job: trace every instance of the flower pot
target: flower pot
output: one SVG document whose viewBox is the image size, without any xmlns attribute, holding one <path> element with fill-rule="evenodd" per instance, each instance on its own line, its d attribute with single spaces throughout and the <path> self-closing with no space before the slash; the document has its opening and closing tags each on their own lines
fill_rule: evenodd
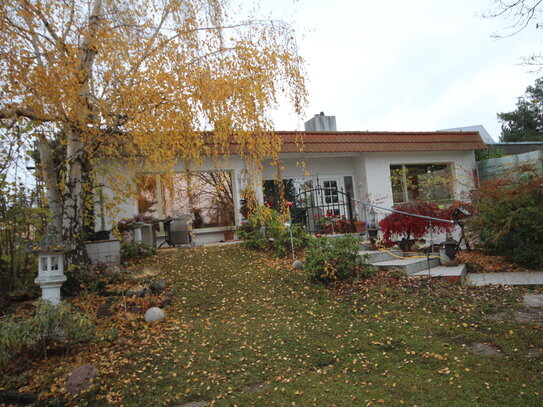
<svg viewBox="0 0 543 407">
<path fill-rule="evenodd" d="M 356 222 L 355 220 L 354 224 L 356 233 L 364 233 L 366 230 L 366 226 L 364 222 Z"/>
<path fill-rule="evenodd" d="M 398 244 L 400 248 L 403 252 L 409 252 L 413 251 L 413 246 L 415 242 L 415 240 L 414 239 L 410 239 L 408 240 L 404 238 L 402 238 L 402 240 L 398 242 Z"/>
<path fill-rule="evenodd" d="M 455 259 L 456 254 L 457 250 L 457 242 L 444 242 L 441 244 L 445 250 L 445 253 L 447 256 L 451 261 Z"/>
<path fill-rule="evenodd" d="M 224 232 L 224 240 L 227 241 L 232 241 L 234 240 L 234 236 L 235 232 L 234 230 L 227 230 L 225 231 Z"/>
<path fill-rule="evenodd" d="M 378 234 L 379 229 L 377 228 L 368 228 L 368 235 L 370 239 L 376 239 Z"/>
<path fill-rule="evenodd" d="M 94 232 L 94 239 L 92 240 L 98 241 L 109 240 L 110 238 L 110 231 L 108 230 L 104 230 L 100 231 Z"/>
</svg>

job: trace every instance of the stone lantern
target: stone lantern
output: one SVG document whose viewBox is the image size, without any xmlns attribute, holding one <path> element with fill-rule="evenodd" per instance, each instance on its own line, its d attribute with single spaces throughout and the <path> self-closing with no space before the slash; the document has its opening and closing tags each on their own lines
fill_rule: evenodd
<svg viewBox="0 0 543 407">
<path fill-rule="evenodd" d="M 56 306 L 60 301 L 60 290 L 61 286 L 67 279 L 64 273 L 64 255 L 75 249 L 75 244 L 71 242 L 61 241 L 61 237 L 56 231 L 54 225 L 48 225 L 46 235 L 43 236 L 39 244 L 32 242 L 27 245 L 26 250 L 30 253 L 36 253 L 38 256 L 38 276 L 34 282 L 39 285 L 42 290 L 42 299 Z"/>
</svg>

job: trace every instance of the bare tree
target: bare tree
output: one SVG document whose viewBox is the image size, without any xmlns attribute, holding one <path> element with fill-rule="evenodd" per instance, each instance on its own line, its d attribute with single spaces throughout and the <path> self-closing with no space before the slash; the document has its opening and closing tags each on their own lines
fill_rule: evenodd
<svg viewBox="0 0 543 407">
<path fill-rule="evenodd" d="M 509 26 L 504 28 L 504 34 L 493 34 L 497 38 L 506 38 L 511 37 L 530 27 L 535 27 L 537 30 L 543 28 L 543 0 L 494 0 L 492 8 L 483 14 L 483 17 L 490 18 L 502 18 L 512 22 Z M 540 72 L 543 68 L 543 52 L 534 52 L 533 54 L 522 58 L 524 64 L 534 66 L 536 72 Z"/>
</svg>

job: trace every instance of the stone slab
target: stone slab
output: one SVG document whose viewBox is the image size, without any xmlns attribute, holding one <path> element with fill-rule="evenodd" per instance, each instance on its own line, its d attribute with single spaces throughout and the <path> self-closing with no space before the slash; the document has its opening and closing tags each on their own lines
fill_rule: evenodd
<svg viewBox="0 0 543 407">
<path fill-rule="evenodd" d="M 468 351 L 476 355 L 483 356 L 492 357 L 496 357 L 500 358 L 504 356 L 503 352 L 498 347 L 484 343 L 471 343 L 467 345 Z"/>
<path fill-rule="evenodd" d="M 99 373 L 98 369 L 92 365 L 88 364 L 82 366 L 78 368 L 71 374 L 66 383 L 65 387 L 67 391 L 74 395 L 87 388 L 90 384 L 90 383 Z"/>
<path fill-rule="evenodd" d="M 472 273 L 468 274 L 466 279 L 469 285 L 481 286 L 488 285 L 543 285 L 543 272 L 505 272 L 503 273 Z"/>
<path fill-rule="evenodd" d="M 209 402 L 203 401 L 197 401 L 195 402 L 191 402 L 181 405 L 175 407 L 204 407 L 209 406 Z"/>
<path fill-rule="evenodd" d="M 394 268 L 401 268 L 409 275 L 421 271 L 425 270 L 427 271 L 429 266 L 430 268 L 440 265 L 439 258 L 430 258 L 429 261 L 430 265 L 428 266 L 428 259 L 424 257 L 408 257 L 410 258 L 405 258 L 385 261 L 372 263 L 373 265 L 383 269 Z"/>
<path fill-rule="evenodd" d="M 525 293 L 523 297 L 523 305 L 526 307 L 543 307 L 543 293 Z"/>
</svg>

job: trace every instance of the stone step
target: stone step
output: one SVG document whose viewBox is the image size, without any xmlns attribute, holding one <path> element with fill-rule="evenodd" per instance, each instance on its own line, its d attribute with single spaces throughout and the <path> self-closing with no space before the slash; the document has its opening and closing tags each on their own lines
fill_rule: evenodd
<svg viewBox="0 0 543 407">
<path fill-rule="evenodd" d="M 387 251 L 379 250 L 361 250 L 359 253 L 360 258 L 367 264 L 372 264 L 376 262 L 380 262 L 397 259 L 398 257 L 402 257 L 402 251 L 398 249 L 391 249 Z"/>
<path fill-rule="evenodd" d="M 424 270 L 428 271 L 428 268 L 437 267 L 440 263 L 439 258 L 435 257 L 430 257 L 429 261 L 425 256 L 423 257 L 410 257 L 406 258 L 383 261 L 371 263 L 373 265 L 378 267 L 382 269 L 386 269 L 399 268 L 404 270 L 407 275 L 410 275 L 417 272 Z"/>
<path fill-rule="evenodd" d="M 410 277 L 425 276 L 429 276 L 432 278 L 443 278 L 450 282 L 455 283 L 464 283 L 467 271 L 465 264 L 461 264 L 457 266 L 448 267 L 444 266 L 438 266 L 416 272 L 409 275 Z"/>
</svg>

